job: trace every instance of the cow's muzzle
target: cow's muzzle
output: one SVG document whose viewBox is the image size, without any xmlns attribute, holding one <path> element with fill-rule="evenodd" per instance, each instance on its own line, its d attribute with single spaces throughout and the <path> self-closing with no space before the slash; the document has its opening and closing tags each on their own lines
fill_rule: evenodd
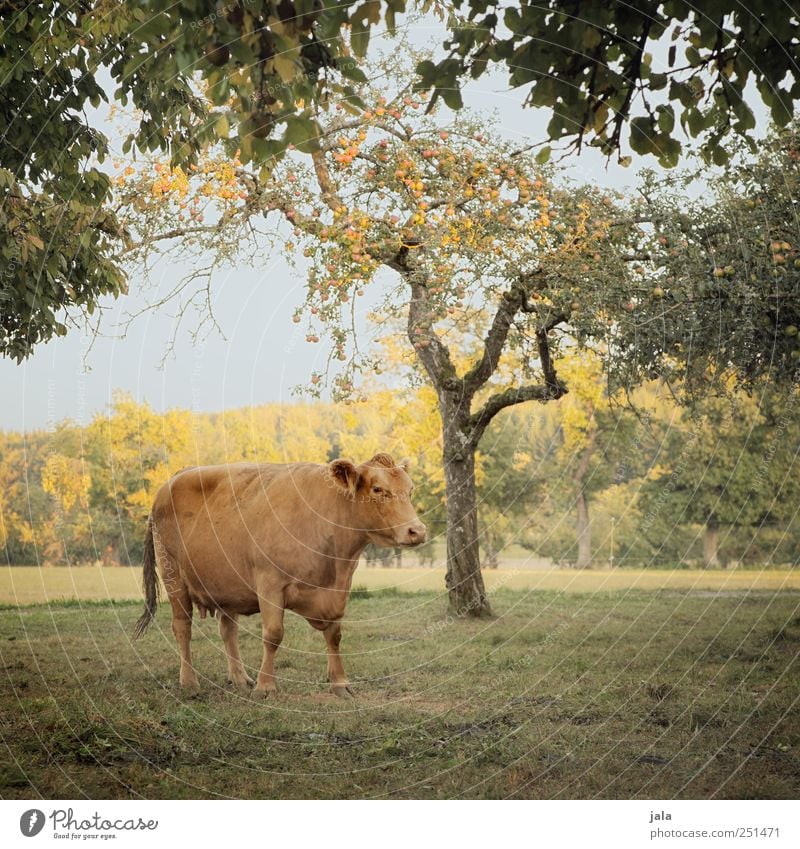
<svg viewBox="0 0 800 849">
<path fill-rule="evenodd" d="M 402 532 L 399 540 L 399 544 L 405 546 L 414 546 L 419 545 L 425 542 L 427 537 L 427 530 L 425 525 L 421 522 L 417 522 L 410 525 Z"/>
</svg>

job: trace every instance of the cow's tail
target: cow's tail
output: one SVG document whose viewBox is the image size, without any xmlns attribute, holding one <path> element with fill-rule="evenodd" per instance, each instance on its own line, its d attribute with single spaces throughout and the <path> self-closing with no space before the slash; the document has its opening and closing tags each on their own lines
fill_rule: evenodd
<svg viewBox="0 0 800 849">
<path fill-rule="evenodd" d="M 156 571 L 156 563 L 154 537 L 154 522 L 152 514 L 148 519 L 144 543 L 143 568 L 143 588 L 145 599 L 145 605 L 144 610 L 136 624 L 134 632 L 134 639 L 137 639 L 143 635 L 155 617 L 160 593 L 160 587 Z"/>
</svg>

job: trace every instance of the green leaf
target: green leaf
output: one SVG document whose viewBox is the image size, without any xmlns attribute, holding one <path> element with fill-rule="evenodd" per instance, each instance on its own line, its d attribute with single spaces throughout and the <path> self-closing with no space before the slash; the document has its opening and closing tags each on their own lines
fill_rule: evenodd
<svg viewBox="0 0 800 849">
<path fill-rule="evenodd" d="M 773 121 L 780 127 L 786 126 L 792 118 L 793 110 L 793 99 L 789 93 L 780 89 L 776 89 L 770 112 Z"/>
<path fill-rule="evenodd" d="M 511 32 L 517 34 L 524 33 L 525 27 L 518 9 L 514 7 L 510 7 L 505 10 L 504 17 L 504 24 Z"/>
<path fill-rule="evenodd" d="M 702 59 L 697 49 L 693 46 L 688 46 L 685 51 L 687 61 L 692 67 L 696 67 L 702 64 Z"/>
<path fill-rule="evenodd" d="M 542 165 L 546 164 L 549 160 L 551 156 L 551 146 L 543 146 L 537 153 L 535 157 L 536 163 Z"/>
<path fill-rule="evenodd" d="M 463 108 L 463 101 L 460 89 L 458 88 L 443 88 L 437 90 L 440 94 L 446 105 L 453 110 L 457 110 Z"/>
<path fill-rule="evenodd" d="M 599 30 L 592 26 L 587 26 L 584 31 L 582 42 L 584 49 L 588 50 L 592 50 L 601 44 L 602 40 L 602 36 Z"/>
<path fill-rule="evenodd" d="M 351 46 L 354 54 L 359 58 L 363 58 L 366 56 L 369 44 L 370 34 L 370 26 L 368 25 L 354 23 L 351 32 Z"/>
<path fill-rule="evenodd" d="M 645 154 L 653 152 L 653 129 L 650 117 L 638 117 L 631 120 L 630 143 L 633 150 L 638 153 Z"/>
<path fill-rule="evenodd" d="M 342 75 L 348 79 L 358 83 L 367 83 L 368 79 L 366 75 L 356 62 L 346 57 L 338 62 L 337 68 Z"/>
<path fill-rule="evenodd" d="M 418 63 L 415 71 L 420 78 L 420 83 L 423 88 L 429 88 L 434 85 L 438 72 L 437 66 L 431 60 L 425 60 Z"/>
<path fill-rule="evenodd" d="M 666 106 L 660 105 L 656 109 L 658 117 L 657 121 L 659 129 L 663 133 L 670 134 L 674 127 L 675 121 L 674 108 L 670 105 Z"/>
<path fill-rule="evenodd" d="M 311 118 L 300 116 L 289 116 L 286 120 L 286 128 L 283 138 L 285 143 L 294 145 L 299 150 L 305 152 L 313 151 L 319 145 L 319 128 L 316 122 Z"/>
<path fill-rule="evenodd" d="M 726 165 L 730 159 L 730 155 L 726 149 L 719 145 L 715 145 L 709 150 L 712 161 L 715 165 L 722 166 Z"/>
<path fill-rule="evenodd" d="M 216 120 L 214 126 L 214 130 L 217 136 L 222 139 L 226 139 L 229 138 L 230 132 L 230 127 L 229 122 L 226 116 L 220 115 Z"/>
</svg>

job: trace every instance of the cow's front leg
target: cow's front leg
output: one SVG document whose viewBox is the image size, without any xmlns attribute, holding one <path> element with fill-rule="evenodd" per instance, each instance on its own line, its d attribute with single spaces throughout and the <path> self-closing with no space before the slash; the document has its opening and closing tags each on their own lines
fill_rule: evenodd
<svg viewBox="0 0 800 849">
<path fill-rule="evenodd" d="M 259 697 L 266 697 L 277 690 L 274 673 L 274 658 L 283 637 L 284 630 L 283 621 L 284 617 L 283 594 L 263 594 L 259 591 L 259 604 L 262 621 L 263 653 L 262 663 L 257 678 L 254 694 Z"/>
<path fill-rule="evenodd" d="M 354 694 L 347 679 L 340 652 L 341 630 L 341 621 L 336 621 L 330 623 L 323 631 L 327 646 L 328 656 L 328 679 L 331 684 L 332 693 L 343 698 L 352 697 Z"/>
<path fill-rule="evenodd" d="M 228 679 L 236 687 L 241 690 L 246 690 L 255 683 L 247 674 L 240 656 L 238 640 L 238 616 L 230 615 L 220 611 L 219 628 L 226 652 L 228 667 Z"/>
</svg>

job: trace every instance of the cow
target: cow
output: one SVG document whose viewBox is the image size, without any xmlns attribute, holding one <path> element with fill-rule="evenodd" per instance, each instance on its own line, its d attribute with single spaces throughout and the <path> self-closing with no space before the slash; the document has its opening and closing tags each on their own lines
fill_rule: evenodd
<svg viewBox="0 0 800 849">
<path fill-rule="evenodd" d="M 135 637 L 143 635 L 155 616 L 160 590 L 155 568 L 160 572 L 172 610 L 172 628 L 180 653 L 180 686 L 190 689 L 199 686 L 190 651 L 193 610 L 217 616 L 227 657 L 229 682 L 262 698 L 276 691 L 274 658 L 283 636 L 284 610 L 295 611 L 325 636 L 328 659 L 328 680 L 336 696 L 353 696 L 340 656 L 341 624 L 358 559 L 368 542 L 385 547 L 413 547 L 426 541 L 426 529 L 409 502 L 412 488 L 407 460 L 396 464 L 389 454 L 379 453 L 359 466 L 345 458 L 327 463 L 254 464 L 250 463 L 195 467 L 178 472 L 158 490 L 147 523 L 143 561 L 144 611 L 136 624 Z M 264 656 L 255 683 L 246 673 L 238 650 L 238 616 L 261 613 Z"/>
</svg>

